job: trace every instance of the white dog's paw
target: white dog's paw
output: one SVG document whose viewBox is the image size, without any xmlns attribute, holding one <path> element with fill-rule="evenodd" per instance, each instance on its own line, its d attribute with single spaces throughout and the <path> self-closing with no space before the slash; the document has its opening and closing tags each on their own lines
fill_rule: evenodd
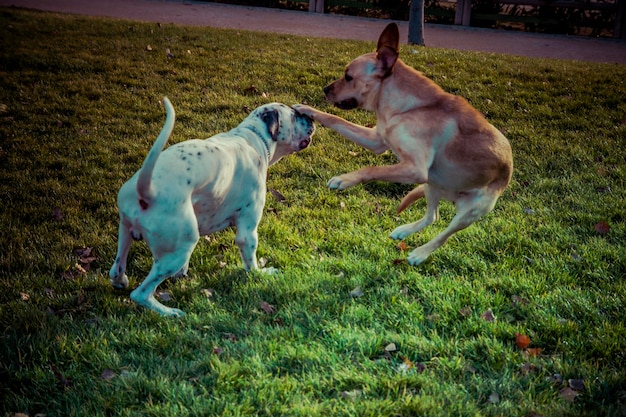
<svg viewBox="0 0 626 417">
<path fill-rule="evenodd" d="M 128 287 L 129 283 L 128 276 L 125 274 L 120 275 L 122 276 L 110 277 L 110 282 L 112 286 L 116 289 L 123 289 Z"/>
<path fill-rule="evenodd" d="M 392 239 L 397 240 L 401 240 L 415 233 L 414 226 L 414 224 L 406 224 L 396 228 L 395 230 L 390 233 L 389 237 Z"/>
<path fill-rule="evenodd" d="M 279 269 L 272 267 L 266 267 L 258 270 L 260 273 L 270 275 L 274 275 L 279 273 L 280 271 Z"/>
<path fill-rule="evenodd" d="M 420 264 L 426 260 L 430 255 L 432 251 L 429 250 L 423 246 L 417 248 L 410 253 L 407 258 L 408 263 L 412 266 L 416 266 Z"/>
<path fill-rule="evenodd" d="M 137 289 L 130 293 L 130 298 L 138 304 L 144 307 L 154 311 L 165 317 L 182 317 L 186 315 L 182 310 L 175 308 L 168 307 L 162 304 L 155 299 L 153 295 L 152 295 L 147 298 L 143 298 L 142 292 L 137 290 Z"/>
</svg>

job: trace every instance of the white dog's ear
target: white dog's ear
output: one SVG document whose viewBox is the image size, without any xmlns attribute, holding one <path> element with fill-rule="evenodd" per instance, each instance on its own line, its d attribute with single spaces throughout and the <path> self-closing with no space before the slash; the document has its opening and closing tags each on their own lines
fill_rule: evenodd
<svg viewBox="0 0 626 417">
<path fill-rule="evenodd" d="M 399 30 L 396 23 L 390 23 L 383 31 L 380 36 L 378 41 L 376 59 L 377 57 L 377 68 L 382 74 L 383 78 L 389 76 L 392 72 L 395 64 L 399 55 Z"/>
<path fill-rule="evenodd" d="M 278 141 L 279 123 L 279 115 L 277 110 L 267 110 L 260 115 L 261 120 L 265 123 L 269 133 L 273 141 Z"/>
</svg>

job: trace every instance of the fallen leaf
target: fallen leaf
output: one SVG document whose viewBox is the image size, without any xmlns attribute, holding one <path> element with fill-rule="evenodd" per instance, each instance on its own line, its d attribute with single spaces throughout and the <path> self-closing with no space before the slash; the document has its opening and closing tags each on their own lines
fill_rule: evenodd
<svg viewBox="0 0 626 417">
<path fill-rule="evenodd" d="M 427 316 L 426 317 L 427 320 L 433 322 L 439 321 L 441 319 L 441 315 L 438 313 L 434 313 Z"/>
<path fill-rule="evenodd" d="M 340 207 L 343 211 L 344 210 L 346 209 L 346 204 L 344 202 L 340 202 Z"/>
<path fill-rule="evenodd" d="M 168 302 L 173 300 L 173 298 L 169 292 L 167 291 L 158 291 L 156 294 L 159 298 L 161 301 Z"/>
<path fill-rule="evenodd" d="M 58 221 L 62 220 L 63 218 L 63 213 L 61 209 L 62 208 L 57 207 L 55 208 L 54 208 L 52 216 L 53 220 Z"/>
<path fill-rule="evenodd" d="M 29 301 L 30 299 L 30 295 L 26 293 L 22 292 L 20 292 L 20 297 L 21 301 Z"/>
<path fill-rule="evenodd" d="M 574 390 L 579 392 L 585 390 L 585 384 L 583 379 L 569 379 L 568 382 L 568 386 Z"/>
<path fill-rule="evenodd" d="M 535 373 L 539 371 L 540 369 L 539 367 L 529 362 L 525 362 L 521 369 L 522 375 L 526 376 L 527 375 L 531 373 Z"/>
<path fill-rule="evenodd" d="M 563 380 L 562 376 L 558 373 L 556 373 L 551 375 L 550 374 L 549 381 L 553 384 L 558 385 L 562 384 Z"/>
<path fill-rule="evenodd" d="M 596 232 L 602 235 L 607 235 L 610 231 L 610 227 L 606 222 L 602 221 L 598 223 L 597 223 L 594 228 Z"/>
<path fill-rule="evenodd" d="M 343 399 L 347 399 L 352 401 L 356 400 L 362 396 L 362 390 L 358 389 L 353 389 L 355 390 L 347 391 L 341 391 L 340 395 Z"/>
<path fill-rule="evenodd" d="M 356 288 L 351 291 L 349 293 L 351 297 L 356 298 L 363 296 L 364 294 L 359 285 Z"/>
<path fill-rule="evenodd" d="M 238 338 L 235 334 L 231 333 L 224 333 L 224 338 L 230 341 L 231 342 L 235 342 L 239 339 Z"/>
<path fill-rule="evenodd" d="M 530 303 L 529 302 L 527 299 L 517 295 L 513 295 L 511 298 L 512 302 L 514 306 L 524 306 Z"/>
<path fill-rule="evenodd" d="M 401 358 L 404 364 L 406 365 L 407 369 L 412 369 L 414 367 L 414 363 L 407 358 L 403 356 L 401 356 Z"/>
<path fill-rule="evenodd" d="M 215 346 L 214 345 L 212 352 L 216 355 L 221 355 L 223 353 L 223 349 L 219 347 Z"/>
<path fill-rule="evenodd" d="M 540 356 L 542 352 L 542 348 L 530 348 L 526 349 L 527 354 L 532 357 L 535 356 Z"/>
<path fill-rule="evenodd" d="M 202 289 L 201 292 L 206 298 L 212 298 L 214 294 L 214 290 L 212 289 Z"/>
<path fill-rule="evenodd" d="M 481 313 L 481 317 L 484 321 L 491 322 L 492 322 L 496 320 L 496 318 L 491 309 L 488 309 L 487 311 L 482 314 Z"/>
<path fill-rule="evenodd" d="M 286 201 L 286 200 L 285 196 L 278 191 L 274 189 L 270 189 L 268 190 L 279 202 L 284 204 Z"/>
<path fill-rule="evenodd" d="M 272 305 L 264 301 L 260 302 L 259 306 L 265 313 L 270 314 L 275 314 L 276 312 L 276 308 Z"/>
<path fill-rule="evenodd" d="M 522 350 L 526 349 L 529 345 L 531 341 L 529 337 L 523 334 L 516 333 L 515 335 L 515 339 L 517 347 Z"/>
<path fill-rule="evenodd" d="M 262 269 L 263 268 L 267 265 L 268 260 L 266 258 L 262 257 L 258 259 L 258 267 Z"/>
<path fill-rule="evenodd" d="M 260 92 L 259 91 L 256 86 L 252 85 L 244 89 L 244 93 L 247 95 L 256 95 Z"/>
<path fill-rule="evenodd" d="M 349 155 L 355 157 L 359 155 L 359 153 L 358 152 L 350 151 L 349 150 Z"/>
<path fill-rule="evenodd" d="M 396 347 L 395 343 L 390 343 L 384 348 L 385 352 L 393 352 L 397 351 L 397 347 Z"/>
<path fill-rule="evenodd" d="M 500 398 L 498 393 L 497 392 L 493 392 L 489 395 L 488 400 L 488 402 L 492 404 L 496 404 L 500 402 Z"/>
<path fill-rule="evenodd" d="M 559 396 L 566 401 L 570 403 L 573 403 L 578 395 L 581 395 L 576 391 L 574 390 L 569 387 L 565 387 L 559 391 Z"/>
<path fill-rule="evenodd" d="M 152 51 L 154 49 L 151 47 L 152 46 L 148 44 L 146 47 L 147 52 L 148 51 Z"/>
<path fill-rule="evenodd" d="M 112 379 L 117 376 L 115 372 L 109 369 L 105 369 L 100 375 L 101 379 L 108 381 Z"/>
<path fill-rule="evenodd" d="M 402 241 L 398 243 L 397 248 L 398 249 L 401 251 L 406 251 L 407 249 L 407 244 L 403 241 Z"/>
<path fill-rule="evenodd" d="M 472 314 L 472 310 L 470 306 L 465 306 L 459 310 L 459 314 L 463 317 L 468 317 Z"/>
<path fill-rule="evenodd" d="M 54 364 L 51 364 L 50 367 L 53 373 L 59 382 L 65 387 L 69 387 L 71 384 L 71 379 L 65 377 L 58 369 Z"/>
</svg>

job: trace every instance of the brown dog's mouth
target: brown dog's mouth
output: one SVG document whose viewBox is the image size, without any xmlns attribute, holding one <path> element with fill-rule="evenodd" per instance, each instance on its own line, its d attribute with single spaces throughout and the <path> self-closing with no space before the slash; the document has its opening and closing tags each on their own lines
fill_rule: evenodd
<svg viewBox="0 0 626 417">
<path fill-rule="evenodd" d="M 344 110 L 349 110 L 354 109 L 358 107 L 358 103 L 356 99 L 352 98 L 343 101 L 334 103 L 336 107 L 337 107 Z"/>
</svg>

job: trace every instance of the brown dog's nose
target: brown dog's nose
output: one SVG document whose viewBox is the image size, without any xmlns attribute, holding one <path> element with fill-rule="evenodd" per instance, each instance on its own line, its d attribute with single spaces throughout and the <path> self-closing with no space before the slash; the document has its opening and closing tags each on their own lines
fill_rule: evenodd
<svg viewBox="0 0 626 417">
<path fill-rule="evenodd" d="M 323 88 L 323 92 L 324 90 L 325 95 L 328 95 L 332 89 L 332 84 L 330 84 Z"/>
</svg>

